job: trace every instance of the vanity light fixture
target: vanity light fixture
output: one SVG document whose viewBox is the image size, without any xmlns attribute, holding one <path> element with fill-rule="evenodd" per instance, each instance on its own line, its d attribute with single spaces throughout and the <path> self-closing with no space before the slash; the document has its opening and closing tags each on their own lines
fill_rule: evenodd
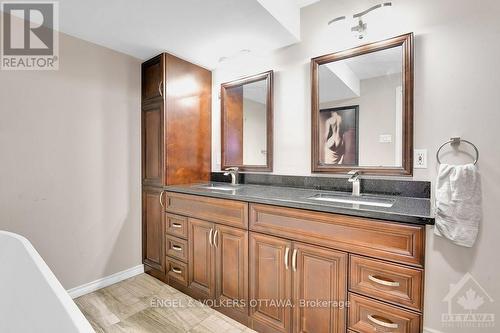
<svg viewBox="0 0 500 333">
<path fill-rule="evenodd" d="M 355 21 L 357 18 L 358 22 L 356 26 L 351 27 L 351 32 L 353 32 L 358 39 L 362 39 L 366 36 L 367 30 L 367 24 L 363 20 L 363 16 L 364 16 L 373 11 L 380 8 L 392 6 L 392 2 L 387 2 L 375 5 L 361 12 L 357 13 L 352 16 Z M 341 16 L 328 21 L 328 26 L 336 22 L 341 21 L 346 19 L 346 16 Z"/>
</svg>

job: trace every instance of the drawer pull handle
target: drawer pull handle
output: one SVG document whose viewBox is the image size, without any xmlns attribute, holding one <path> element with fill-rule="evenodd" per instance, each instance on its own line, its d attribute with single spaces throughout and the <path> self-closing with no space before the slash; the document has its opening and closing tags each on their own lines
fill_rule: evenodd
<svg viewBox="0 0 500 333">
<path fill-rule="evenodd" d="M 162 191 L 159 198 L 159 202 L 161 207 L 164 208 L 165 208 L 163 202 L 163 196 L 165 192 L 166 191 Z"/>
<path fill-rule="evenodd" d="M 216 248 L 218 247 L 218 231 L 220 230 L 216 229 L 214 234 L 213 243 Z"/>
<path fill-rule="evenodd" d="M 289 254 L 289 250 L 291 250 L 287 247 L 286 246 L 284 257 L 284 262 L 286 270 L 288 270 L 289 266 L 288 262 Z"/>
<path fill-rule="evenodd" d="M 399 326 L 398 324 L 394 323 L 393 324 L 390 320 L 380 317 L 379 316 L 380 319 L 375 318 L 375 315 L 368 315 L 367 318 L 372 322 L 377 325 L 387 328 L 393 329 L 397 329 Z"/>
<path fill-rule="evenodd" d="M 172 227 L 175 228 L 182 228 L 182 225 L 179 223 L 174 223 L 176 222 L 172 223 Z"/>
<path fill-rule="evenodd" d="M 172 249 L 176 251 L 182 251 L 182 247 L 178 245 L 172 245 Z"/>
<path fill-rule="evenodd" d="M 178 268 L 173 267 L 172 270 L 174 273 L 181 274 L 182 272 L 182 270 Z"/>
<path fill-rule="evenodd" d="M 292 266 L 293 272 L 296 272 L 297 268 L 297 249 L 295 249 L 293 250 L 292 259 Z"/>
<path fill-rule="evenodd" d="M 158 86 L 158 90 L 161 97 L 163 97 L 163 81 L 160 81 Z"/>
<path fill-rule="evenodd" d="M 396 287 L 400 286 L 400 283 L 398 282 L 384 280 L 376 277 L 372 275 L 368 275 L 368 279 L 378 284 L 391 287 Z"/>
</svg>

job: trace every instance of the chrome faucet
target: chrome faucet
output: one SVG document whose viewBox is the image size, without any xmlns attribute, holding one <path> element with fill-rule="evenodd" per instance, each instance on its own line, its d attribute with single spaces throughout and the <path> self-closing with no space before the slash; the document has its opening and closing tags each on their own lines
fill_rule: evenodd
<svg viewBox="0 0 500 333">
<path fill-rule="evenodd" d="M 347 174 L 351 177 L 347 180 L 352 183 L 352 196 L 360 196 L 360 171 L 358 170 L 352 170 Z"/>
<path fill-rule="evenodd" d="M 231 183 L 232 185 L 236 185 L 239 184 L 239 176 L 238 178 L 239 168 L 237 167 L 230 167 L 225 169 L 226 173 L 225 171 L 224 176 L 231 175 Z"/>
</svg>

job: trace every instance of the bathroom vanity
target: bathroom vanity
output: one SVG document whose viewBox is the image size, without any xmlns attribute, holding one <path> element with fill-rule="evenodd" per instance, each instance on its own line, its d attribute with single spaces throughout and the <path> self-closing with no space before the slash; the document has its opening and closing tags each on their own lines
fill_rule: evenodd
<svg viewBox="0 0 500 333">
<path fill-rule="evenodd" d="M 311 172 L 349 175 L 350 179 L 317 177 L 315 186 L 287 185 L 280 181 L 274 187 L 267 181 L 277 175 L 246 173 L 243 177 L 255 180 L 239 184 L 237 170 L 267 172 L 273 171 L 273 70 L 221 84 L 221 166 L 232 179 L 232 184 L 210 181 L 210 135 L 209 72 L 165 54 L 143 63 L 143 255 L 146 272 L 259 332 L 360 333 L 384 332 L 403 333 L 422 333 L 425 249 L 425 225 L 433 223 L 428 186 L 425 195 L 408 195 L 404 190 L 384 191 L 384 186 L 410 182 L 364 179 L 360 185 L 360 175 L 409 176 L 413 175 L 413 34 L 408 34 L 311 59 Z M 177 78 L 187 73 L 196 78 L 198 91 L 174 95 Z M 314 177 L 301 177 L 305 185 L 310 185 Z M 193 96 L 202 102 L 192 104 Z M 389 195 L 375 195 L 366 193 L 384 193 Z"/>
<path fill-rule="evenodd" d="M 325 202 L 317 199 L 324 191 L 269 186 L 210 183 L 166 187 L 163 195 L 165 232 L 164 236 L 165 282 L 177 289 L 197 299 L 206 300 L 218 310 L 260 332 L 370 332 L 383 330 L 393 332 L 421 332 L 422 321 L 425 250 L 425 225 L 434 222 L 429 215 L 429 200 L 399 197 L 364 196 L 363 201 L 392 203 L 390 207 Z"/>
</svg>

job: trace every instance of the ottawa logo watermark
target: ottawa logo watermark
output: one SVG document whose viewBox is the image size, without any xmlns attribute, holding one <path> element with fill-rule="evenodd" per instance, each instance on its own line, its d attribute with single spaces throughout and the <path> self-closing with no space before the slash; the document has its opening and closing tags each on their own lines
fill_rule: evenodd
<svg viewBox="0 0 500 333">
<path fill-rule="evenodd" d="M 2 17 L 1 28 L 1 42 L 0 69 L 5 70 L 57 70 L 59 64 L 58 15 L 58 2 L 1 2 Z"/>
<path fill-rule="evenodd" d="M 448 293 L 442 301 L 448 303 L 448 312 L 442 314 L 442 327 L 465 328 L 490 328 L 495 326 L 495 314 L 492 310 L 494 301 L 486 291 L 470 273 L 466 273 L 456 284 L 450 284 L 450 288 Z"/>
</svg>

